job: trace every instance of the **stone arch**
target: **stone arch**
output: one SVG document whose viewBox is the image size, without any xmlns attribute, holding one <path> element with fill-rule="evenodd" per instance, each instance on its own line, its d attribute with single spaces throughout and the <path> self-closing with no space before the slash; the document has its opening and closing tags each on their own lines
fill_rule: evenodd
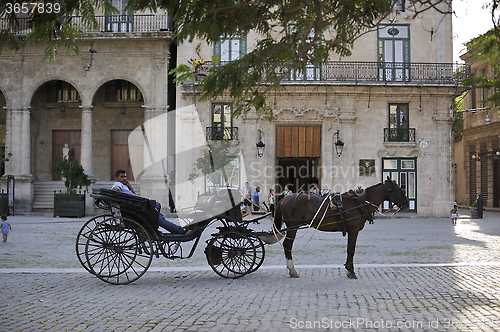
<svg viewBox="0 0 500 332">
<path fill-rule="evenodd" d="M 144 103 L 145 105 L 149 105 L 151 102 L 149 94 L 147 89 L 135 79 L 127 75 L 117 75 L 119 76 L 111 77 L 107 77 L 100 80 L 94 86 L 90 91 L 91 101 L 92 102 L 93 101 L 98 90 L 102 88 L 106 83 L 116 80 L 122 80 L 127 81 L 135 85 L 140 91 L 143 97 Z"/>
<path fill-rule="evenodd" d="M 1 105 L 4 106 L 10 105 L 9 101 L 10 101 L 6 92 L 5 93 L 6 89 L 1 86 L 0 87 L 0 100 L 3 100 L 5 104 L 6 105 Z"/>
<path fill-rule="evenodd" d="M 30 107 L 31 156 L 32 172 L 35 181 L 61 180 L 60 176 L 52 172 L 52 166 L 54 161 L 62 157 L 62 151 L 64 144 L 68 144 L 70 149 L 70 158 L 81 161 L 81 134 L 82 112 L 81 88 L 75 80 L 57 75 L 52 75 L 39 81 L 34 85 L 29 103 Z"/>
<path fill-rule="evenodd" d="M 93 173 L 96 178 L 103 181 L 113 180 L 116 169 L 124 169 L 127 173 L 129 180 L 135 181 L 138 174 L 134 174 L 131 166 L 132 164 L 128 143 L 128 137 L 133 130 L 144 123 L 145 117 L 145 107 L 146 93 L 135 80 L 126 79 L 126 76 L 117 76 L 99 82 L 93 94 L 92 103 L 92 118 L 93 146 L 101 146 L 101 150 L 93 152 Z M 124 90 L 128 91 L 121 95 L 125 99 L 119 99 L 118 94 Z M 142 159 L 142 154 L 133 159 Z M 139 93 L 142 98 L 137 98 Z"/>
<path fill-rule="evenodd" d="M 62 81 L 67 83 L 71 85 L 77 91 L 83 104 L 82 95 L 82 91 L 78 83 L 74 80 L 67 77 L 64 77 L 60 75 L 52 75 L 48 77 L 46 77 L 38 83 L 32 87 L 30 87 L 31 92 L 31 96 L 29 100 L 26 100 L 30 103 L 25 103 L 30 106 L 36 93 L 43 85 L 49 82 L 54 81 Z"/>
</svg>

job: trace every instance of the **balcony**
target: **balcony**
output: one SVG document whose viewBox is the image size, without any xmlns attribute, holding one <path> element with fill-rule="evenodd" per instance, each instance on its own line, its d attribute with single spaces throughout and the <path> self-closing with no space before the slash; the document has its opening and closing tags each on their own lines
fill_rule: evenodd
<svg viewBox="0 0 500 332">
<path fill-rule="evenodd" d="M 470 65 L 466 64 L 446 63 L 402 63 L 335 61 L 330 61 L 321 66 L 315 66 L 311 65 L 307 66 L 302 70 L 293 70 L 282 82 L 342 82 L 356 84 L 360 83 L 423 84 L 445 84 L 460 85 L 463 80 L 471 76 Z M 204 66 L 198 68 L 198 73 L 201 78 L 209 73 L 210 63 L 206 62 Z"/>
<path fill-rule="evenodd" d="M 384 142 L 415 142 L 415 128 L 384 128 Z"/>
<path fill-rule="evenodd" d="M 406 83 L 424 83 L 447 84 L 459 84 L 464 79 L 470 77 L 470 66 L 451 63 L 414 63 L 360 62 L 338 61 L 336 62 L 329 62 L 320 68 L 310 66 L 299 72 L 295 71 L 289 78 L 290 81 L 305 81 L 316 80 L 342 82 L 351 82 L 355 83 L 364 82 L 383 82 Z"/>
<path fill-rule="evenodd" d="M 68 18 L 68 22 L 70 22 L 75 29 L 82 33 L 111 32 L 117 33 L 124 32 L 148 32 L 171 31 L 171 23 L 167 15 L 116 15 L 112 16 L 95 16 L 99 26 L 95 28 L 85 26 L 81 16 L 72 16 Z M 0 30 L 6 30 L 15 35 L 24 35 L 31 32 L 31 26 L 29 18 L 18 18 L 19 25 L 16 26 L 12 25 L 5 19 L 0 19 Z"/>
<path fill-rule="evenodd" d="M 235 141 L 238 140 L 238 127 L 225 127 L 221 128 L 221 127 L 214 126 L 212 127 L 206 127 L 206 140 L 208 141 L 219 140 L 231 140 Z"/>
</svg>

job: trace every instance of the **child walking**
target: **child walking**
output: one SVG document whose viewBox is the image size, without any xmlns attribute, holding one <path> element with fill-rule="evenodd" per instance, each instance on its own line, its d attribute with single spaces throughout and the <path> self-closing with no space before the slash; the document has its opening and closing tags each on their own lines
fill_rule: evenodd
<svg viewBox="0 0 500 332">
<path fill-rule="evenodd" d="M 450 211 L 451 215 L 452 223 L 455 224 L 456 224 L 457 218 L 458 209 L 457 205 L 454 205 L 453 209 Z"/>
<path fill-rule="evenodd" d="M 2 224 L 1 230 L 2 232 L 3 242 L 7 242 L 8 234 L 11 229 L 12 229 L 11 225 L 7 222 L 7 215 L 3 214 L 0 217 Z"/>
</svg>

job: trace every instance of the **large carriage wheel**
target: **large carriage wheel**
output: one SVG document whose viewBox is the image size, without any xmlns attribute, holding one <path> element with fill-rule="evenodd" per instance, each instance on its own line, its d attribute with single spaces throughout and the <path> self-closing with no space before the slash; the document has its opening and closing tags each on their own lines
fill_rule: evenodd
<svg viewBox="0 0 500 332">
<path fill-rule="evenodd" d="M 257 247 L 254 242 L 249 236 L 237 231 L 232 230 L 217 234 L 209 241 L 205 251 L 208 262 L 212 269 L 219 275 L 226 278 L 238 278 L 255 271 L 257 257 L 260 257 L 261 249 Z"/>
<path fill-rule="evenodd" d="M 150 265 L 153 257 L 154 250 L 152 239 L 146 228 L 139 223 L 130 219 L 119 217 L 111 217 L 102 222 L 98 223 L 94 229 L 88 235 L 85 250 L 85 261 L 91 272 L 104 281 L 113 284 L 126 284 L 134 281 L 138 279 L 146 272 Z"/>
<path fill-rule="evenodd" d="M 88 245 L 87 241 L 90 235 L 97 225 L 102 222 L 112 217 L 112 215 L 102 215 L 95 217 L 86 222 L 80 230 L 77 236 L 76 247 L 76 252 L 78 259 L 83 267 L 89 272 L 93 273 L 91 269 L 87 260 L 86 253 L 86 249 Z"/>
</svg>

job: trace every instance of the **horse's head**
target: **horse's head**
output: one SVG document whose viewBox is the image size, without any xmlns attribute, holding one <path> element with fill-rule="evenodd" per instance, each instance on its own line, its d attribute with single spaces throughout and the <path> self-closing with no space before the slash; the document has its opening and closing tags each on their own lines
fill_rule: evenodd
<svg viewBox="0 0 500 332">
<path fill-rule="evenodd" d="M 398 184 L 394 180 L 393 182 L 388 176 L 385 182 L 384 180 L 385 194 L 385 199 L 393 203 L 399 207 L 403 211 L 409 209 L 409 203 L 407 198 L 405 194 Z"/>
</svg>

